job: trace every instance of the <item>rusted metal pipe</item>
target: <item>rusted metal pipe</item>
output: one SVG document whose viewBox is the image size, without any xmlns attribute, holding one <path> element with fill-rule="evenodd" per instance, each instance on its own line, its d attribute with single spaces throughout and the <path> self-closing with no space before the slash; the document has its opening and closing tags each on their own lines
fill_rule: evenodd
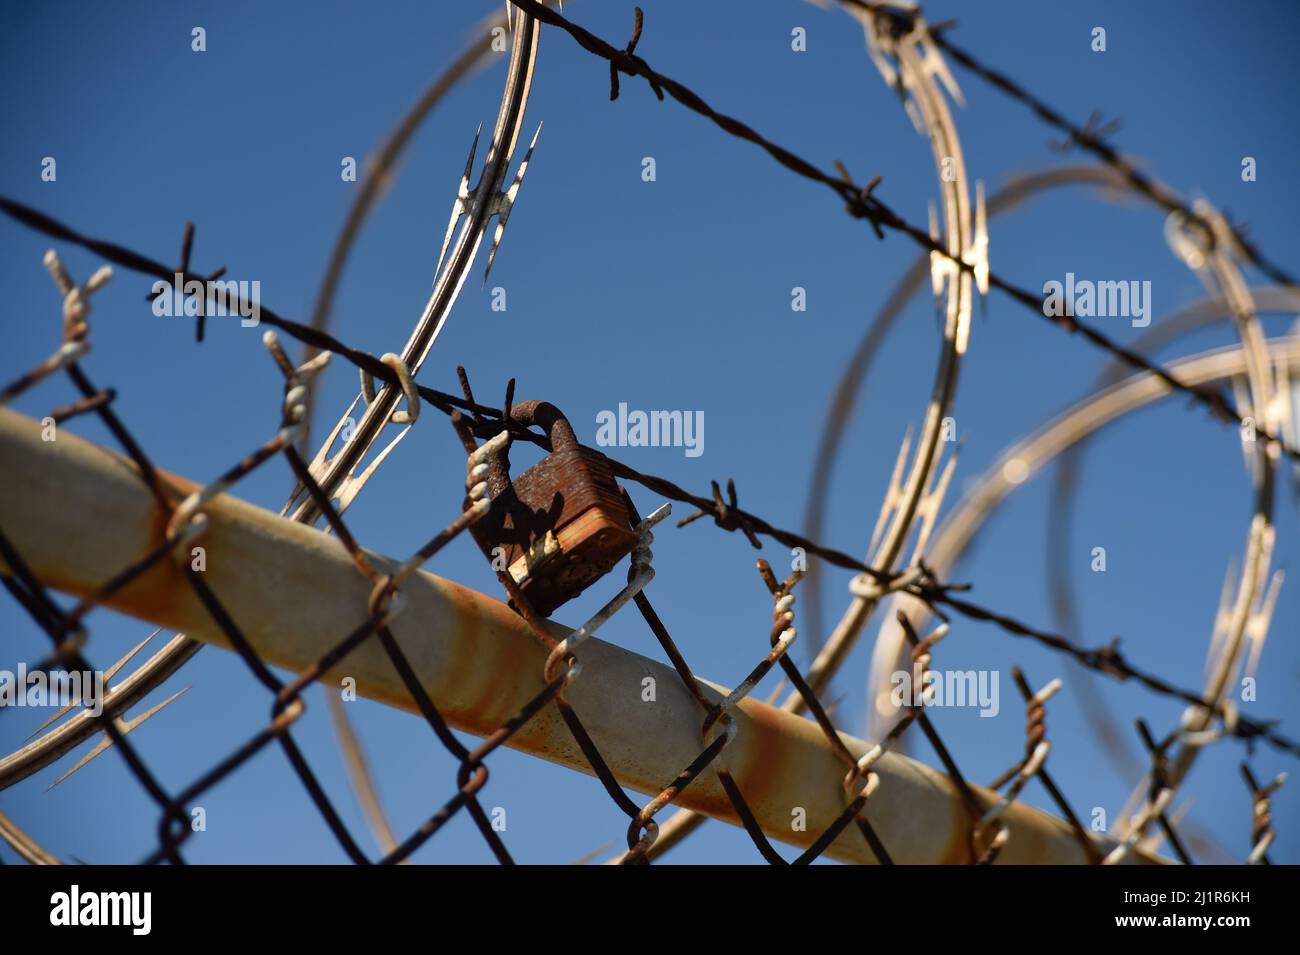
<svg viewBox="0 0 1300 955">
<path fill-rule="evenodd" d="M 43 441 L 39 422 L 0 408 L 0 525 L 40 580 L 54 588 L 84 597 L 161 542 L 166 519 L 128 460 L 63 430 L 53 442 Z M 206 548 L 206 580 L 265 661 L 301 672 L 366 617 L 371 587 L 335 538 L 222 493 L 204 507 L 210 525 L 198 544 Z M 479 735 L 490 734 L 542 688 L 545 653 L 519 617 L 502 602 L 422 571 L 402 583 L 405 606 L 391 630 L 432 698 L 452 726 Z M 700 708 L 670 667 L 592 637 L 581 648 L 582 672 L 566 693 L 621 784 L 655 795 L 703 749 Z M 845 806 L 844 768 L 815 723 L 748 698 L 739 706 L 737 736 L 722 758 L 769 836 L 800 847 L 810 845 Z M 882 782 L 865 811 L 897 862 L 909 863 L 966 862 L 969 817 L 951 780 L 919 762 L 889 753 L 874 766 Z M 108 605 L 124 613 L 221 645 L 224 638 L 174 565 L 164 561 L 117 593 Z M 1082 863 L 1086 855 L 1065 822 L 1017 803 L 1003 817 L 1011 836 L 999 861 L 1011 863 Z M 325 677 L 328 684 L 353 676 L 359 693 L 411 712 L 416 708 L 379 644 L 368 640 Z M 587 762 L 555 710 L 549 707 L 531 720 L 509 743 L 517 749 L 589 773 Z M 683 791 L 679 804 L 731 823 L 739 822 L 712 769 Z M 844 861 L 871 862 L 875 858 L 858 830 L 849 826 L 827 852 Z M 163 480 L 178 501 L 198 487 L 193 482 L 163 473 Z M 656 702 L 642 702 L 645 679 L 656 681 Z M 856 758 L 869 748 L 863 741 L 843 737 Z M 705 695 L 719 700 L 727 691 L 709 683 Z M 375 555 L 374 562 L 387 571 L 397 562 Z M 807 828 L 794 831 L 800 808 Z M 568 628 L 551 624 L 558 637 L 568 636 Z M 990 806 L 997 797 L 980 790 Z M 1103 852 L 1114 844 L 1098 840 Z"/>
</svg>

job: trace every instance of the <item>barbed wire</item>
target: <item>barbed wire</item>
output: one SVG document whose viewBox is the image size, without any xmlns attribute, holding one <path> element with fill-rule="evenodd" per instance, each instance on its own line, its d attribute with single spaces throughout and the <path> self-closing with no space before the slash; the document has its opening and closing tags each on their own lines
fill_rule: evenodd
<svg viewBox="0 0 1300 955">
<path fill-rule="evenodd" d="M 1286 782 L 1287 773 L 1280 773 L 1268 784 L 1261 786 L 1256 779 L 1248 764 L 1242 763 L 1240 768 L 1244 780 L 1252 795 L 1251 851 L 1247 859 L 1248 864 L 1272 864 L 1267 854 L 1275 835 L 1272 825 L 1271 797 Z"/>
<path fill-rule="evenodd" d="M 1028 624 L 954 595 L 968 586 L 943 584 L 927 576 L 919 581 L 913 572 L 884 573 L 845 553 L 777 527 L 757 515 L 720 500 L 720 496 L 705 497 L 691 493 L 670 480 L 642 472 L 614 458 L 609 458 L 614 475 L 636 482 L 656 494 L 690 505 L 714 517 L 715 525 L 729 531 L 744 528 L 820 557 L 832 565 L 864 574 L 888 589 L 907 593 L 931 605 L 942 604 L 967 617 L 992 624 L 1013 635 L 1031 638 L 1051 649 L 1067 653 L 1088 668 L 1122 679 L 1131 677 L 1153 692 L 1209 708 L 1222 716 L 1223 711 L 1190 690 L 1180 689 L 1155 675 L 1133 667 L 1120 656 L 1114 643 L 1103 649 L 1081 648 L 1064 636 Z M 42 233 L 86 248 L 125 268 L 166 279 L 174 277 L 165 266 L 122 246 L 85 236 L 46 215 L 0 195 L 0 211 Z M 420 385 L 414 385 L 421 399 L 446 414 L 463 413 L 476 437 L 490 437 L 505 429 L 513 440 L 525 440 L 550 451 L 546 436 L 508 421 L 501 409 L 477 403 L 468 387 L 464 398 Z M 398 373 L 371 354 L 348 346 L 333 336 L 292 321 L 259 302 L 261 321 L 356 365 L 362 371 L 388 383 L 400 384 Z M 1232 734 L 1244 739 L 1263 738 L 1279 749 L 1300 756 L 1300 744 L 1274 730 L 1269 724 L 1238 716 Z M 0 391 L 0 402 L 8 401 L 36 381 L 50 368 L 51 358 Z"/>
<path fill-rule="evenodd" d="M 1007 633 L 1031 639 L 1043 646 L 1068 655 L 1088 669 L 1120 679 L 1132 679 L 1158 695 L 1209 709 L 1224 721 L 1227 732 L 1248 741 L 1259 737 L 1281 751 L 1300 756 L 1300 743 L 1273 730 L 1274 723 L 1252 720 L 1241 715 L 1225 704 L 1208 701 L 1196 692 L 1179 687 L 1152 672 L 1137 668 L 1125 659 L 1119 649 L 1119 637 L 1104 646 L 1092 648 L 1081 647 L 1059 633 L 1032 627 L 1015 618 L 993 612 L 954 595 L 955 586 L 924 583 L 918 588 L 932 610 L 938 612 L 936 604 L 946 606 L 969 618 L 992 623 Z"/>
<path fill-rule="evenodd" d="M 755 131 L 751 126 L 729 115 L 719 113 L 693 90 L 652 68 L 643 58 L 619 49 L 535 0 L 508 0 L 537 19 L 562 30 L 587 51 L 609 62 L 613 68 L 630 76 L 639 76 L 690 110 L 704 116 L 728 134 L 758 146 L 788 170 L 833 190 L 844 202 L 847 211 L 856 218 L 865 219 L 881 239 L 885 228 L 905 234 L 922 248 L 949 261 L 962 272 L 974 275 L 978 267 L 953 254 L 944 244 L 927 232 L 904 219 L 874 194 L 882 178 L 877 176 L 863 188 L 845 176 L 835 177 Z M 1028 308 L 1036 316 L 1072 334 L 1078 334 L 1094 346 L 1123 361 L 1127 366 L 1156 376 L 1171 389 L 1188 396 L 1222 422 L 1241 426 L 1247 421 L 1221 391 L 1185 384 L 1160 364 L 1118 343 L 1099 329 L 1070 314 L 1046 315 L 1042 297 L 989 271 L 986 283 Z M 1291 447 L 1282 437 L 1256 428 L 1256 434 L 1296 461 L 1300 461 L 1300 449 Z"/>
<path fill-rule="evenodd" d="M 1046 760 L 1050 750 L 1050 743 L 1046 738 L 1045 718 L 1047 701 L 1060 690 L 1062 683 L 1058 677 L 1036 693 L 1031 690 L 1021 671 L 1017 667 L 1012 673 L 1027 703 L 1025 755 L 1011 768 L 992 783 L 991 788 L 996 791 L 1006 786 L 1008 790 L 997 803 L 986 811 L 977 825 L 977 834 L 992 830 L 994 834 L 979 858 L 978 864 L 985 865 L 992 864 L 1004 849 L 1009 837 L 1009 831 L 1001 821 L 1003 814 L 1019 797 L 1031 780 L 1043 777 L 1046 772 Z M 1095 858 L 1093 849 L 1077 819 L 1071 811 L 1070 816 L 1076 838 L 1083 837 L 1085 844 L 1085 852 L 1091 860 Z"/>
<path fill-rule="evenodd" d="M 1084 126 L 1078 126 L 1010 77 L 980 62 L 969 52 L 950 41 L 946 35 L 956 24 L 950 22 L 931 26 L 931 35 L 935 43 L 963 66 L 1014 99 L 1026 105 L 1043 121 L 1067 134 L 1066 146 L 1077 146 L 1092 154 L 1122 175 L 1132 188 L 1169 212 L 1176 212 L 1198 225 L 1206 235 L 1213 235 L 1212 225 L 1190 204 L 1171 189 L 1137 168 L 1106 141 L 1106 136 L 1117 128 L 1115 121 L 1099 127 L 1097 114 L 1093 114 Z M 1229 223 L 1232 239 L 1252 265 L 1276 283 L 1292 288 L 1300 288 L 1300 283 L 1294 275 L 1265 257 L 1261 250 L 1248 240 L 1241 225 Z M 864 0 L 839 0 L 850 5 L 870 7 Z"/>
</svg>

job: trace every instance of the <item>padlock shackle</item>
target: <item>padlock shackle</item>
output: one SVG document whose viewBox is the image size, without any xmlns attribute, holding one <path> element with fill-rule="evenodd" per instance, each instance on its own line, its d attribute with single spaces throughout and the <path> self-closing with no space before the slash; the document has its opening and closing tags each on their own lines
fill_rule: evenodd
<svg viewBox="0 0 1300 955">
<path fill-rule="evenodd" d="M 540 400 L 531 400 L 511 405 L 510 418 L 513 423 L 526 428 L 535 424 L 545 430 L 553 453 L 563 448 L 577 449 L 578 445 L 575 433 L 564 414 L 551 403 Z M 489 460 L 489 492 L 495 498 L 505 493 L 512 485 L 508 475 L 509 457 L 509 445 L 504 449 L 491 456 Z"/>
<path fill-rule="evenodd" d="M 542 400 L 530 400 L 513 405 L 510 414 L 512 421 L 526 428 L 536 424 L 546 432 L 554 452 L 564 447 L 575 447 L 579 444 L 569 421 L 559 409 L 550 403 Z"/>
</svg>

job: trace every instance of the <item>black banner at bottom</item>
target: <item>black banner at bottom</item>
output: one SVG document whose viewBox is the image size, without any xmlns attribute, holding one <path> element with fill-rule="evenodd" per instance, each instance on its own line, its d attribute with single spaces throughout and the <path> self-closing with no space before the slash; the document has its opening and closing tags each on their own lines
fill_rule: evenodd
<svg viewBox="0 0 1300 955">
<path fill-rule="evenodd" d="M 865 932 L 901 945 L 917 931 L 927 939 L 1008 940 L 1025 931 L 1053 941 L 1104 934 L 1200 933 L 1216 939 L 1259 928 L 1289 932 L 1297 913 L 1285 911 L 1288 875 L 1274 867 L 921 867 L 855 868 L 828 865 L 784 875 L 767 869 L 658 866 L 641 874 L 611 872 L 603 867 L 522 867 L 513 870 L 484 867 L 401 867 L 387 870 L 334 867 L 32 867 L 0 866 L 0 920 L 8 940 L 19 941 L 30 935 L 79 933 L 84 941 L 193 940 L 205 943 L 283 939 L 332 941 L 424 938 L 431 941 L 460 939 L 465 930 L 494 945 L 514 933 L 537 940 L 537 933 L 582 928 L 588 939 L 650 922 L 682 941 L 708 931 L 716 939 L 742 929 L 745 938 L 768 926 L 824 936 L 842 930 L 848 940 Z M 620 930 L 620 912 L 631 920 Z"/>
</svg>

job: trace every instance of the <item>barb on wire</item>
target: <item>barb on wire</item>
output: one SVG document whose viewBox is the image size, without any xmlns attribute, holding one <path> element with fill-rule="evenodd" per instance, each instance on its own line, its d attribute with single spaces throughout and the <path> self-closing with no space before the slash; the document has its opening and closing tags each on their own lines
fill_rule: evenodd
<svg viewBox="0 0 1300 955">
<path fill-rule="evenodd" d="M 183 234 L 179 264 L 176 270 L 176 276 L 189 274 L 195 229 L 193 222 L 187 222 Z M 206 307 L 207 294 L 197 298 L 196 333 L 196 342 L 202 343 L 205 337 Z M 226 266 L 221 266 L 199 280 L 203 289 L 207 290 L 210 283 L 220 278 L 226 271 Z M 163 295 L 168 294 L 165 290 L 157 289 L 149 293 L 145 300 L 152 301 Z"/>
<path fill-rule="evenodd" d="M 1053 150 L 1059 153 L 1067 153 L 1085 141 L 1094 140 L 1104 140 L 1117 132 L 1122 125 L 1121 120 L 1113 119 L 1102 123 L 1100 111 L 1093 110 L 1081 130 L 1077 134 L 1072 130 L 1066 139 L 1051 144 Z"/>
<path fill-rule="evenodd" d="M 904 437 L 868 547 L 868 553 L 877 564 L 882 563 L 883 554 L 877 548 L 887 527 L 893 528 L 907 520 L 910 532 L 915 535 L 910 559 L 906 563 L 914 568 L 926 552 L 926 546 L 937 522 L 937 518 L 956 468 L 959 453 L 955 450 L 941 470 L 932 467 L 914 495 L 908 496 L 908 482 L 903 480 L 903 472 L 912 444 L 912 429 L 909 425 Z"/>
<path fill-rule="evenodd" d="M 943 741 L 923 707 L 915 708 L 915 719 L 959 792 L 970 823 L 968 831 L 968 847 L 970 862 L 976 862 L 978 857 L 975 838 L 978 823 L 985 810 L 984 804 L 971 787 L 957 765 L 951 752 Z M 940 639 L 947 634 L 947 620 L 937 627 L 924 641 L 920 638 L 907 615 L 901 609 L 895 616 L 911 649 L 913 662 L 930 656 L 929 649 Z M 900 719 L 905 719 L 912 711 L 908 711 Z M 931 662 L 926 658 L 925 666 Z"/>
<path fill-rule="evenodd" d="M 1026 752 L 1020 762 L 991 785 L 995 790 L 1010 783 L 1000 800 L 987 810 L 976 825 L 974 840 L 976 844 L 987 843 L 977 863 L 984 866 L 993 863 L 1005 847 L 1010 837 L 1010 830 L 1000 821 L 1008 807 L 1017 800 L 1029 781 L 1042 773 L 1050 748 L 1044 722 L 1046 701 L 1058 692 L 1063 684 L 1058 677 L 1029 697 L 1027 703 Z M 994 834 L 990 840 L 987 835 L 991 830 Z"/>
<path fill-rule="evenodd" d="M 1267 854 L 1275 836 L 1272 824 L 1271 797 L 1287 780 L 1287 773 L 1279 773 L 1268 785 L 1260 786 L 1248 764 L 1243 762 L 1240 767 L 1242 775 L 1252 795 L 1252 815 L 1251 850 L 1247 858 L 1247 863 L 1252 865 L 1263 864 L 1271 864 Z"/>
<path fill-rule="evenodd" d="M 1058 678 L 1050 682 L 1041 690 L 1035 693 L 1031 690 L 1030 694 L 1026 699 L 1025 753 L 1019 761 L 990 784 L 990 788 L 999 790 L 1016 776 L 1032 757 L 1037 746 L 1046 737 L 1046 701 L 1060 691 L 1063 682 Z M 1013 667 L 1013 678 L 1019 687 L 1024 678 L 1020 667 Z"/>
<path fill-rule="evenodd" d="M 1048 690 L 1055 684 L 1059 687 L 1059 678 L 1037 693 L 1033 691 L 1021 668 L 1017 666 L 1012 669 L 1013 679 L 1026 703 L 1026 760 L 1032 756 L 1032 748 L 1045 734 L 1046 698 L 1057 690 Z M 1069 824 L 1077 840 L 1091 863 L 1096 864 L 1103 859 L 1096 843 L 1089 834 L 1045 765 L 1038 770 L 1037 777 L 1052 799 L 1062 816 Z M 992 787 L 996 789 L 1006 781 L 1002 779 Z"/>
<path fill-rule="evenodd" d="M 678 522 L 677 526 L 681 528 L 703 517 L 711 516 L 716 526 L 728 531 L 740 530 L 755 549 L 761 549 L 762 545 L 755 533 L 753 523 L 745 512 L 738 507 L 737 496 L 734 479 L 727 479 L 727 498 L 724 502 L 718 483 L 711 480 L 712 508 L 703 507 Z"/>
<path fill-rule="evenodd" d="M 623 72 L 631 72 L 631 64 L 637 59 L 634 55 L 636 47 L 639 42 L 643 27 L 643 11 L 638 5 L 634 10 L 634 27 L 630 40 L 622 52 Z M 610 65 L 610 101 L 617 100 L 619 93 L 619 78 L 620 66 L 611 58 Z M 646 76 L 647 81 L 659 100 L 664 100 L 663 90 L 652 76 Z"/>
<path fill-rule="evenodd" d="M 182 696 L 191 687 L 185 687 L 132 719 L 117 719 L 118 727 L 123 738 Z M 100 755 L 114 744 L 114 737 L 106 734 L 102 740 L 71 767 L 47 786 L 47 793 Z"/>
<path fill-rule="evenodd" d="M 1045 742 L 1046 730 L 1046 701 L 1061 689 L 1062 683 L 1059 678 L 1052 681 L 1037 692 L 1033 691 L 1021 668 L 1013 666 L 1012 673 L 1013 679 L 1026 703 L 1026 741 L 1025 754 L 1020 761 L 991 784 L 996 791 L 1017 777 L 1026 781 L 1025 770 L 1038 758 L 1039 744 Z M 1095 865 L 1103 859 L 1101 853 L 1047 769 L 1044 758 L 1038 765 L 1036 771 L 1029 774 L 1040 781 L 1069 825 L 1089 861 Z M 992 862 L 1007 842 L 1000 831 L 986 851 L 985 861 Z"/>
<path fill-rule="evenodd" d="M 1157 743 L 1144 720 L 1138 719 L 1136 723 L 1139 734 L 1151 760 L 1150 779 L 1145 805 L 1130 822 L 1124 838 L 1103 860 L 1103 865 L 1113 865 L 1122 862 L 1142 840 L 1146 826 L 1151 822 L 1158 822 L 1170 845 L 1181 862 L 1190 866 L 1192 861 L 1176 832 L 1167 811 L 1176 792 L 1169 780 L 1169 765 L 1168 750 L 1178 738 L 1177 732 Z"/>
</svg>

